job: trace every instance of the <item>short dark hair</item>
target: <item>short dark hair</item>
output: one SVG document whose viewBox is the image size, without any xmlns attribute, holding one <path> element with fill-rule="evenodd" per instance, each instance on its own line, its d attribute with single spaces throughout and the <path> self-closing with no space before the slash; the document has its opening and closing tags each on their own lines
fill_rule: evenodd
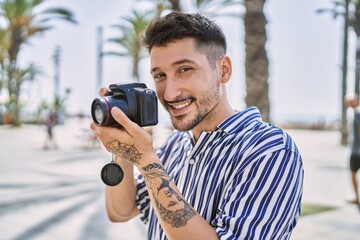
<svg viewBox="0 0 360 240">
<path fill-rule="evenodd" d="M 214 60 L 226 53 L 226 38 L 221 28 L 213 21 L 197 13 L 193 14 L 178 12 L 172 12 L 165 16 L 156 18 L 152 20 L 144 33 L 142 37 L 142 45 L 146 47 L 150 53 L 153 46 L 165 46 L 169 43 L 175 40 L 179 40 L 187 37 L 195 39 L 197 50 L 206 54 L 210 64 L 214 64 Z"/>
</svg>

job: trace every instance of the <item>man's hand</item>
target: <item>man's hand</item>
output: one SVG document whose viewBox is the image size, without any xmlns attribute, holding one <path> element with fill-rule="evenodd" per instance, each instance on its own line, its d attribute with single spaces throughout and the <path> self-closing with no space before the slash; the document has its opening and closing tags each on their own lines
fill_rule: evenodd
<svg viewBox="0 0 360 240">
<path fill-rule="evenodd" d="M 152 139 L 151 135 L 135 123 L 130 120 L 119 108 L 114 107 L 110 110 L 113 117 L 121 126 L 121 128 L 108 127 L 104 127 L 96 125 L 95 123 L 91 123 L 90 127 L 96 134 L 103 144 L 107 150 L 115 155 L 118 162 L 119 158 L 127 161 L 139 167 L 141 160 L 150 156 L 153 157 L 156 155 L 155 151 L 152 145 Z M 107 90 L 103 88 L 100 91 L 100 95 L 106 94 Z"/>
</svg>

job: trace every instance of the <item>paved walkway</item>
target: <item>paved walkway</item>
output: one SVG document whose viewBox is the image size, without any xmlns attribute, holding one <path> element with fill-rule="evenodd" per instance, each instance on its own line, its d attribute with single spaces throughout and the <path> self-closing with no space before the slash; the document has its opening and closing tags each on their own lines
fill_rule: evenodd
<svg viewBox="0 0 360 240">
<path fill-rule="evenodd" d="M 360 239 L 360 211 L 356 206 L 348 204 L 347 200 L 352 199 L 353 195 L 351 187 L 350 176 L 348 168 L 348 162 L 349 148 L 339 145 L 340 139 L 340 134 L 336 131 L 287 130 L 295 140 L 303 156 L 305 173 L 304 185 L 303 204 L 313 204 L 334 207 L 334 210 L 312 215 L 301 217 L 297 226 L 294 231 L 291 239 L 296 240 L 356 240 Z"/>
<path fill-rule="evenodd" d="M 78 119 L 66 121 L 66 125 L 55 128 L 55 134 L 58 144 L 58 149 L 42 150 L 46 130 L 39 126 L 26 125 L 18 129 L 14 129 L 0 125 L 0 239 L 9 240 L 46 239 L 93 240 L 110 240 L 114 239 L 135 240 L 146 239 L 146 227 L 137 219 L 124 223 L 111 223 L 106 219 L 103 190 L 104 186 L 100 179 L 100 170 L 103 165 L 109 162 L 111 156 L 100 147 L 93 146 L 88 129 L 89 119 L 78 120 Z M 331 131 L 319 131 L 289 130 L 290 135 L 296 140 L 303 156 L 306 174 L 303 202 L 307 204 L 319 204 L 335 208 L 333 210 L 314 215 L 301 217 L 298 225 L 291 239 L 324 239 L 351 240 L 360 239 L 360 211 L 354 206 L 347 204 L 346 200 L 352 197 L 347 165 L 348 149 L 338 144 L 339 133 Z"/>
</svg>

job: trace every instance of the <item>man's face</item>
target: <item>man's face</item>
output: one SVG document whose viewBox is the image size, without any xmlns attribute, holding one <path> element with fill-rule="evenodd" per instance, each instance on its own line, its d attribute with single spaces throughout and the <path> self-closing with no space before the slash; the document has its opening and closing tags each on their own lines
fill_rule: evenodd
<svg viewBox="0 0 360 240">
<path fill-rule="evenodd" d="M 217 68 L 212 68 L 206 56 L 195 49 L 195 41 L 189 37 L 184 39 L 175 41 L 161 47 L 153 47 L 150 54 L 151 62 L 151 74 L 154 80 L 158 97 L 162 104 L 169 113 L 174 127 L 181 131 L 188 131 L 195 127 L 205 119 L 215 117 L 211 113 L 218 104 L 222 96 L 222 92 L 220 87 L 219 74 Z"/>
</svg>

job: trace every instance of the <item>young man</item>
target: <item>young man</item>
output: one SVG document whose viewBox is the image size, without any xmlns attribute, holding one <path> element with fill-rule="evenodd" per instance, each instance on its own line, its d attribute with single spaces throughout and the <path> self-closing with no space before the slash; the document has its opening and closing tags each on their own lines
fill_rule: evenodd
<svg viewBox="0 0 360 240">
<path fill-rule="evenodd" d="M 164 147 L 155 153 L 150 135 L 136 124 L 130 121 L 122 111 L 115 107 L 110 111 L 113 116 L 124 128 L 118 129 L 96 126 L 93 122 L 91 126 L 109 152 L 113 153 L 126 174 L 123 181 L 115 187 L 106 187 L 106 202 L 108 215 L 112 221 L 126 221 L 141 213 L 143 222 L 149 222 L 148 239 L 282 239 L 289 239 L 299 217 L 301 206 L 303 175 L 302 159 L 294 142 L 285 132 L 267 123 L 262 122 L 258 108 L 251 107 L 240 112 L 233 110 L 228 102 L 225 85 L 230 80 L 232 71 L 231 59 L 226 55 L 226 39 L 221 29 L 212 21 L 198 14 L 189 14 L 173 12 L 164 17 L 156 19 L 148 26 L 143 41 L 150 54 L 151 70 L 159 100 L 169 113 L 174 128 L 178 130 L 170 137 Z M 133 179 L 133 165 L 140 171 Z M 102 88 L 101 95 L 105 94 L 107 90 Z"/>
</svg>

